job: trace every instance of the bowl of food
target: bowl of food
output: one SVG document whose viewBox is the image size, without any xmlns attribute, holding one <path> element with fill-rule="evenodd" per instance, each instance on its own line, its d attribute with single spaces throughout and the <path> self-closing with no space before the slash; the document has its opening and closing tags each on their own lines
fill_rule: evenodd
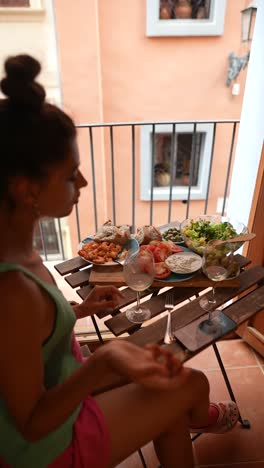
<svg viewBox="0 0 264 468">
<path fill-rule="evenodd" d="M 174 222 L 170 223 L 160 226 L 159 229 L 162 235 L 162 238 L 167 241 L 171 241 L 175 243 L 176 244 L 184 244 L 184 240 L 180 230 L 180 224 L 179 220 Z"/>
<path fill-rule="evenodd" d="M 187 219 L 182 222 L 180 228 L 181 233 L 187 247 L 199 254 L 203 255 L 207 243 L 212 240 L 227 240 L 236 237 L 236 236 L 248 233 L 248 228 L 243 223 L 218 215 L 201 215 L 196 217 Z M 243 242 L 234 242 L 228 244 L 229 250 L 235 251 L 243 245 Z"/>
</svg>

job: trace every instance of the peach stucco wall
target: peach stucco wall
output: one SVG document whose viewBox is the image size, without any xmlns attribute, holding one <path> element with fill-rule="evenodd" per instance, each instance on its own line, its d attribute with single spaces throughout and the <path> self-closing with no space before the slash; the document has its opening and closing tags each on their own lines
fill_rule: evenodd
<svg viewBox="0 0 264 468">
<path fill-rule="evenodd" d="M 232 50 L 238 54 L 245 53 L 240 42 L 241 15 L 239 11 L 247 5 L 245 0 L 227 0 L 224 35 L 213 37 L 145 37 L 146 13 L 146 0 L 54 0 L 63 102 L 64 107 L 73 117 L 76 123 L 143 121 L 154 120 L 189 120 L 240 119 L 246 71 L 242 71 L 238 79 L 241 86 L 240 96 L 232 96 L 231 89 L 225 86 L 228 63 L 228 55 Z M 131 196 L 130 136 L 118 130 L 114 132 L 116 153 L 115 164 L 117 223 L 131 222 L 130 200 Z M 112 217 L 112 196 L 110 178 L 109 138 L 105 131 L 97 130 L 95 134 L 98 217 L 99 224 Z M 216 212 L 217 198 L 223 194 L 231 136 L 231 131 L 220 127 L 216 137 L 216 159 L 213 170 L 208 212 Z M 92 183 L 85 189 L 79 204 L 81 221 L 82 237 L 94 230 Z M 140 201 L 139 185 L 140 181 L 139 148 L 139 136 L 137 133 L 137 185 L 136 189 L 137 211 L 136 224 L 149 223 L 149 203 Z M 91 168 L 89 160 L 89 134 L 86 128 L 78 131 L 82 168 L 91 182 Z M 155 224 L 167 221 L 167 202 L 155 202 L 154 219 Z M 186 206 L 179 202 L 173 202 L 172 218 L 181 220 L 185 218 Z M 197 214 L 204 210 L 204 201 L 192 201 L 190 215 Z M 73 230 L 73 243 L 77 236 Z M 69 225 L 75 225 L 72 217 Z"/>
</svg>

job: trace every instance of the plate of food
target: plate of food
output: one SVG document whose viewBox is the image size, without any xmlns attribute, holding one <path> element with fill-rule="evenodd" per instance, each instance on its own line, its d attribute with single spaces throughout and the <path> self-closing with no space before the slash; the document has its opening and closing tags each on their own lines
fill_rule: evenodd
<svg viewBox="0 0 264 468">
<path fill-rule="evenodd" d="M 188 274 L 196 272 L 202 267 L 202 259 L 199 255 L 194 253 L 191 251 L 184 251 L 172 255 L 168 257 L 165 261 L 166 266 L 174 273 L 181 274 Z"/>
<path fill-rule="evenodd" d="M 120 226 L 115 225 L 108 219 L 97 231 L 94 235 L 91 235 L 82 240 L 78 247 L 78 254 L 85 260 L 90 263 L 97 265 L 110 266 L 114 266 L 119 264 L 123 264 L 125 258 L 128 253 L 137 253 L 139 246 L 138 241 L 131 237 L 129 226 L 125 224 Z"/>
<path fill-rule="evenodd" d="M 193 255 L 193 252 L 189 249 L 185 247 L 176 245 L 171 241 L 151 241 L 149 244 L 140 246 L 140 250 L 141 254 L 145 250 L 152 252 L 154 259 L 155 276 L 154 281 L 161 281 L 165 283 L 177 282 L 184 281 L 191 278 L 196 274 L 198 270 L 192 271 L 186 269 L 186 273 L 174 273 L 171 269 L 166 263 L 172 257 L 186 253 Z M 185 262 L 189 262 L 188 261 L 186 256 Z M 202 261 L 201 257 L 197 256 L 201 259 L 199 260 Z M 182 268 L 183 271 L 183 265 Z"/>
<path fill-rule="evenodd" d="M 184 239 L 181 233 L 180 228 L 180 222 L 177 221 L 163 225 L 159 227 L 159 231 L 161 232 L 162 236 L 163 239 L 169 241 L 169 240 L 175 243 L 176 244 L 184 244 Z"/>
<path fill-rule="evenodd" d="M 128 253 L 134 253 L 136 254 L 139 249 L 139 245 L 137 241 L 132 238 L 128 239 L 124 245 L 108 241 L 100 240 L 95 240 L 95 236 L 89 236 L 80 243 L 78 247 L 78 254 L 86 261 L 95 265 L 110 266 L 122 265 Z"/>
</svg>

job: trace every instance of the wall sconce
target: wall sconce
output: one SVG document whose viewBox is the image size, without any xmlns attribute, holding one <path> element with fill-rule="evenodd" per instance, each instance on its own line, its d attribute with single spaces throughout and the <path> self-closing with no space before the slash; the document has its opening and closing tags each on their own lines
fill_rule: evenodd
<svg viewBox="0 0 264 468">
<path fill-rule="evenodd" d="M 241 10 L 242 17 L 241 32 L 241 38 L 242 42 L 250 42 L 252 39 L 254 29 L 257 7 L 257 0 L 253 0 L 246 9 Z M 226 82 L 226 86 L 230 86 L 232 80 L 236 78 L 239 74 L 241 70 L 246 68 L 249 60 L 250 52 L 249 52 L 243 56 L 237 56 L 233 51 L 229 55 L 229 63 Z"/>
<path fill-rule="evenodd" d="M 255 0 L 250 3 L 248 7 L 242 10 L 241 9 L 242 16 L 242 20 L 241 29 L 242 37 L 241 35 L 242 42 L 247 42 L 252 41 L 252 39 L 254 28 L 257 9 L 257 1 Z"/>
</svg>

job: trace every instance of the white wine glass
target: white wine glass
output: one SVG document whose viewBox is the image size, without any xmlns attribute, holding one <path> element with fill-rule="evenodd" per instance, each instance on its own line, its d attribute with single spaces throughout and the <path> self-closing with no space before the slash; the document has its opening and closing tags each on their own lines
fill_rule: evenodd
<svg viewBox="0 0 264 468">
<path fill-rule="evenodd" d="M 212 288 L 212 295 L 202 297 L 199 302 L 201 308 L 208 312 L 208 318 L 199 324 L 200 330 L 207 334 L 215 334 L 220 332 L 223 328 L 223 317 L 221 313 L 221 310 L 216 308 L 216 291 L 217 283 L 224 280 L 236 278 L 240 272 L 239 264 L 235 261 L 233 256 L 234 246 L 230 243 L 227 242 L 220 245 L 215 245 L 214 241 L 210 241 L 206 246 L 203 257 L 203 262 L 202 269 L 204 274 L 216 284 Z"/>
<path fill-rule="evenodd" d="M 125 258 L 123 269 L 124 278 L 127 286 L 133 290 L 137 292 L 137 303 L 135 307 L 131 308 L 126 311 L 126 316 L 128 320 L 134 323 L 141 323 L 147 320 L 151 317 L 150 309 L 140 303 L 140 292 L 145 290 L 150 287 L 153 281 L 155 272 L 154 271 L 154 259 L 152 253 L 145 251 L 141 252 L 139 251 L 138 253 L 129 255 Z"/>
</svg>

